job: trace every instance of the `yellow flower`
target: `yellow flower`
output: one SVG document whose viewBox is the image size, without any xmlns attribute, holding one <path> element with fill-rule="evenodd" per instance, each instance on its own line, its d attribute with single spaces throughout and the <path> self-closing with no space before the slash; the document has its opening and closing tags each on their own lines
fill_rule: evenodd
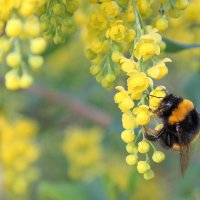
<svg viewBox="0 0 200 200">
<path fill-rule="evenodd" d="M 165 87 L 163 86 L 158 86 L 157 88 L 150 93 L 149 98 L 149 106 L 152 110 L 156 110 L 157 109 L 159 105 L 162 100 L 166 95 Z"/>
<path fill-rule="evenodd" d="M 41 54 L 46 50 L 47 44 L 46 40 L 44 38 L 40 37 L 37 38 L 33 39 L 32 38 L 30 45 L 30 49 L 32 53 L 37 54 Z"/>
<path fill-rule="evenodd" d="M 32 16 L 33 17 L 28 17 L 25 22 L 24 27 L 25 32 L 28 36 L 33 37 L 38 37 L 40 35 L 41 29 L 40 23 L 38 19 L 37 18 Z"/>
<path fill-rule="evenodd" d="M 27 194 L 28 190 L 30 187 L 30 183 L 29 174 L 33 172 L 33 167 L 31 166 L 38 157 L 39 153 L 38 147 L 34 145 L 34 135 L 32 131 L 36 132 L 35 125 L 36 125 L 33 121 L 26 119 L 22 119 L 17 120 L 14 124 L 9 122 L 11 121 L 2 116 L 0 118 L 0 128 L 1 148 L 0 161 L 2 166 L 4 170 L 3 179 L 5 180 L 4 184 L 5 188 L 4 187 L 5 191 L 12 191 L 13 196 L 17 195 L 21 197 Z M 31 181 L 34 181 L 39 177 L 34 174 L 34 179 L 31 179 Z M 33 151 L 36 152 L 37 150 L 37 156 L 33 155 Z"/>
<path fill-rule="evenodd" d="M 20 78 L 18 74 L 14 71 L 9 71 L 5 76 L 5 84 L 8 89 L 12 90 L 16 90 L 20 88 Z"/>
<path fill-rule="evenodd" d="M 126 26 L 124 24 L 123 26 L 123 21 L 119 20 L 118 19 L 115 23 L 111 24 L 111 26 L 106 32 L 106 36 L 109 40 L 109 38 L 114 41 L 118 42 L 122 42 L 122 41 L 126 40 L 127 32 L 128 30 Z"/>
<path fill-rule="evenodd" d="M 108 17 L 116 17 L 119 13 L 119 7 L 116 2 L 112 1 L 105 1 L 107 2 L 103 2 L 100 7 L 103 13 Z"/>
<path fill-rule="evenodd" d="M 122 124 L 124 129 L 130 130 L 136 127 L 135 117 L 134 116 L 131 111 L 129 111 L 122 114 Z"/>
<path fill-rule="evenodd" d="M 96 30 L 100 30 L 100 31 L 106 28 L 107 24 L 107 21 L 105 17 L 102 13 L 95 13 L 90 16 L 90 20 L 89 22 L 92 29 Z"/>
<path fill-rule="evenodd" d="M 87 166 L 89 167 L 98 162 L 101 157 L 101 147 L 100 145 L 102 138 L 101 134 L 99 129 L 82 129 L 78 127 L 71 127 L 69 128 L 68 128 L 63 146 L 63 150 L 71 164 L 84 167 Z"/>
<path fill-rule="evenodd" d="M 128 111 L 134 107 L 134 103 L 133 101 L 128 94 L 128 92 L 121 86 L 116 87 L 117 90 L 119 90 L 119 92 L 115 94 L 114 99 L 115 103 L 118 103 L 119 105 L 120 110 L 123 112 L 124 112 Z"/>
<path fill-rule="evenodd" d="M 90 177 L 98 166 L 102 156 L 102 149 L 101 145 L 102 137 L 100 129 L 97 128 L 85 129 L 78 127 L 73 126 L 75 127 L 70 127 L 67 129 L 63 144 L 63 151 L 65 154 L 69 164 L 69 168 L 67 170 L 69 176 L 74 179 L 83 178 L 83 179 L 87 177 L 88 176 Z"/>
<path fill-rule="evenodd" d="M 91 48 L 92 51 L 97 54 L 103 52 L 104 50 L 104 43 L 96 39 L 96 40 L 93 41 L 90 48 Z"/>
<path fill-rule="evenodd" d="M 19 36 L 22 30 L 22 23 L 20 19 L 14 19 L 16 18 L 12 19 L 11 19 L 7 22 L 5 31 L 7 35 L 11 37 L 15 37 Z"/>
<path fill-rule="evenodd" d="M 133 99 L 135 99 L 137 100 L 141 98 L 141 96 L 142 92 L 148 88 L 150 84 L 150 80 L 146 75 L 145 73 L 134 70 L 135 71 L 133 71 L 129 73 L 128 72 L 129 78 L 127 80 L 128 91 L 131 95 L 132 100 Z"/>
<path fill-rule="evenodd" d="M 134 10 L 132 3 L 129 3 L 127 10 L 125 12 L 125 18 L 128 22 L 132 22 L 135 21 L 135 17 Z"/>
<path fill-rule="evenodd" d="M 131 154 L 137 154 L 138 151 L 137 148 L 134 143 L 128 143 L 126 146 L 126 151 Z"/>
<path fill-rule="evenodd" d="M 99 74 L 101 70 L 100 66 L 98 65 L 92 65 L 90 68 L 90 73 L 95 76 Z"/>
<path fill-rule="evenodd" d="M 128 155 L 126 158 L 126 161 L 128 165 L 135 165 L 137 163 L 137 159 L 138 159 L 137 155 L 130 154 L 132 155 Z"/>
<path fill-rule="evenodd" d="M 159 151 L 155 151 L 153 154 L 152 159 L 154 162 L 158 163 L 162 162 L 165 158 L 165 154 L 163 152 Z"/>
<path fill-rule="evenodd" d="M 148 171 L 144 173 L 144 179 L 146 180 L 150 180 L 150 179 L 154 178 L 155 175 L 153 171 L 151 169 L 149 170 Z"/>
<path fill-rule="evenodd" d="M 150 8 L 151 2 L 152 1 L 146 0 L 137 0 L 137 4 L 139 11 L 143 18 L 144 18 L 148 17 L 151 12 L 151 6 Z"/>
<path fill-rule="evenodd" d="M 167 58 L 165 58 L 154 66 L 152 67 L 147 70 L 147 73 L 151 78 L 158 79 L 158 80 L 163 78 L 163 77 L 167 75 L 168 71 L 168 69 L 165 64 L 165 62 L 171 62 L 171 59 Z"/>
<path fill-rule="evenodd" d="M 123 57 L 122 53 L 121 53 L 118 51 L 113 51 L 112 56 L 113 57 L 111 57 L 113 62 L 119 63 L 120 61 Z"/>
<path fill-rule="evenodd" d="M 150 120 L 150 114 L 149 107 L 146 105 L 142 105 L 138 107 L 133 110 L 133 112 L 136 116 L 136 123 L 139 125 L 143 126 L 149 124 Z"/>
<path fill-rule="evenodd" d="M 17 52 L 11 52 L 13 53 L 9 53 L 6 58 L 6 61 L 9 67 L 15 68 L 20 66 L 22 58 L 21 54 Z"/>
<path fill-rule="evenodd" d="M 187 8 L 189 4 L 189 1 L 187 0 L 176 0 L 175 3 L 175 8 L 178 9 L 183 10 Z"/>
<path fill-rule="evenodd" d="M 138 143 L 138 152 L 142 153 L 146 153 L 149 152 L 150 148 L 150 146 L 148 142 L 144 140 L 142 140 L 142 141 Z"/>
<path fill-rule="evenodd" d="M 20 79 L 20 87 L 24 89 L 25 89 L 29 88 L 32 84 L 33 83 L 33 79 L 32 76 L 26 73 L 25 74 L 24 73 Z"/>
<path fill-rule="evenodd" d="M 147 172 L 150 168 L 150 165 L 145 161 L 139 161 L 137 165 L 137 169 L 139 173 L 143 174 Z"/>
<path fill-rule="evenodd" d="M 126 143 L 130 143 L 134 141 L 135 137 L 135 135 L 134 131 L 130 130 L 124 130 L 121 135 L 122 140 Z"/>
<path fill-rule="evenodd" d="M 32 68 L 33 69 L 38 69 L 42 66 L 44 62 L 44 58 L 41 56 L 31 56 L 28 58 L 28 62 L 29 64 Z"/>
<path fill-rule="evenodd" d="M 137 69 L 138 68 L 138 64 L 132 60 L 130 59 L 128 59 L 124 57 L 123 59 L 122 57 L 120 61 L 121 65 L 121 70 L 127 73 L 131 72 Z"/>
<path fill-rule="evenodd" d="M 10 50 L 12 47 L 10 40 L 6 39 L 5 37 L 1 37 L 0 40 L 0 49 L 3 53 L 7 53 L 9 50 L 10 52 Z"/>
<path fill-rule="evenodd" d="M 155 23 L 155 27 L 160 31 L 162 31 L 168 28 L 168 20 L 166 19 L 167 18 L 162 16 L 161 18 L 157 19 Z"/>
<path fill-rule="evenodd" d="M 146 60 L 154 55 L 159 55 L 160 53 L 160 48 L 159 43 L 160 43 L 162 39 L 160 35 L 158 33 L 157 34 L 153 28 L 148 34 L 144 35 L 142 35 L 137 43 L 135 44 L 134 49 L 134 54 L 137 59 L 139 59 L 144 58 L 142 59 Z"/>
<path fill-rule="evenodd" d="M 136 33 L 134 29 L 129 29 L 127 33 L 126 40 L 127 42 L 131 42 L 135 39 L 136 35 Z"/>
</svg>

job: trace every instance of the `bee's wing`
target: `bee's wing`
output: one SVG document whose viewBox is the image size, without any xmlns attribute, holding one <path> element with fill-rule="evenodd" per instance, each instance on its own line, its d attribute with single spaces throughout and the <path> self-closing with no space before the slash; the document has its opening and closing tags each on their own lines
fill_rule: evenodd
<svg viewBox="0 0 200 200">
<path fill-rule="evenodd" d="M 190 157 L 190 148 L 189 144 L 185 144 L 187 145 L 180 145 L 180 160 L 181 172 L 184 177 L 184 175 L 189 165 Z"/>
<path fill-rule="evenodd" d="M 177 125 L 176 129 L 177 131 L 178 138 L 180 147 L 180 161 L 181 171 L 182 175 L 184 175 L 189 165 L 190 157 L 190 144 L 189 140 L 186 136 L 188 135 L 185 133 L 184 132 L 180 126 L 181 125 Z"/>
</svg>

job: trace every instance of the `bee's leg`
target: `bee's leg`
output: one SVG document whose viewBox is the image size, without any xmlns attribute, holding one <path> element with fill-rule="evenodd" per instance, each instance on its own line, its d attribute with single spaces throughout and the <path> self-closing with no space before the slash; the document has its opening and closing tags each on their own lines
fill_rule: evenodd
<svg viewBox="0 0 200 200">
<path fill-rule="evenodd" d="M 153 110 L 150 108 L 149 107 L 149 111 L 155 114 L 158 114 L 158 110 Z"/>
<path fill-rule="evenodd" d="M 147 140 L 152 141 L 157 141 L 160 137 L 165 131 L 166 129 L 163 128 L 159 131 L 157 131 L 153 129 L 147 129 L 146 127 L 142 127 L 144 128 L 144 136 Z M 149 132 L 153 132 L 157 134 L 154 135 L 148 134 L 148 130 Z"/>
</svg>

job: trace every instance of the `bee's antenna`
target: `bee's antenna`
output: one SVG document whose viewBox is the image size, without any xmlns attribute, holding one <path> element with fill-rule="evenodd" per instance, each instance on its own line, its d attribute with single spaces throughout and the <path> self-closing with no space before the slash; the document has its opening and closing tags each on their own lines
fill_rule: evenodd
<svg viewBox="0 0 200 200">
<path fill-rule="evenodd" d="M 152 95 L 145 91 L 143 93 L 149 96 L 157 98 L 163 98 L 165 97 L 160 97 Z"/>
</svg>

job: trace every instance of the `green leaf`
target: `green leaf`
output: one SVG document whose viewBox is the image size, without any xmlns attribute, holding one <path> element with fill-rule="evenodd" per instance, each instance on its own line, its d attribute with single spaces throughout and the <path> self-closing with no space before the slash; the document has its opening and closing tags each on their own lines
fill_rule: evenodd
<svg viewBox="0 0 200 200">
<path fill-rule="evenodd" d="M 39 200 L 87 200 L 89 199 L 86 193 L 82 187 L 82 185 L 73 183 L 54 183 L 44 182 L 39 185 Z"/>
<path fill-rule="evenodd" d="M 183 86 L 183 90 L 185 94 L 185 98 L 186 97 L 193 101 L 196 106 L 198 109 L 199 111 L 200 105 L 200 94 L 199 90 L 200 82 L 200 72 L 194 72 L 194 73 L 190 75 Z"/>
<path fill-rule="evenodd" d="M 163 41 L 166 43 L 166 47 L 165 52 L 173 53 L 178 52 L 184 50 L 196 48 L 200 48 L 200 44 L 188 44 L 177 42 L 165 37 L 163 37 Z"/>
</svg>

